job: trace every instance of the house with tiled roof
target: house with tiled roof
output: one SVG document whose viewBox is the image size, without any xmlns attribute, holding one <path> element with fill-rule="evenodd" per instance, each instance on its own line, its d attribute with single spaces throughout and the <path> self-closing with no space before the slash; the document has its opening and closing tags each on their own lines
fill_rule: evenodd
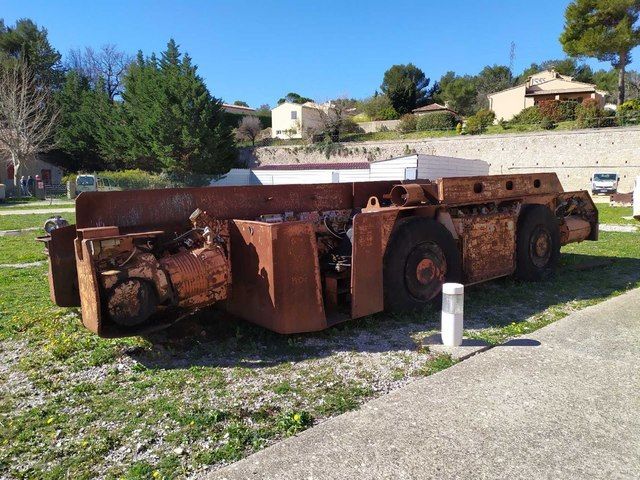
<svg viewBox="0 0 640 480">
<path fill-rule="evenodd" d="M 496 115 L 496 119 L 509 120 L 525 108 L 533 106 L 545 100 L 575 101 L 581 103 L 587 99 L 595 99 L 604 108 L 606 92 L 597 89 L 595 85 L 574 80 L 572 77 L 560 74 L 553 69 L 549 69 L 529 76 L 525 83 L 497 92 L 488 95 L 489 107 Z"/>
<path fill-rule="evenodd" d="M 457 112 L 449 108 L 445 105 L 441 105 L 437 103 L 433 103 L 428 105 L 414 109 L 412 113 L 416 115 L 422 115 L 431 113 L 442 112 L 448 112 L 453 114 L 457 116 Z"/>
</svg>

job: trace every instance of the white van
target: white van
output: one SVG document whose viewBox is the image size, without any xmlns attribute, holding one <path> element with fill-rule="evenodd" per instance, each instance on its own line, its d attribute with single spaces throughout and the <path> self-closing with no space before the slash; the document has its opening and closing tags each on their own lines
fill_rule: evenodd
<svg viewBox="0 0 640 480">
<path fill-rule="evenodd" d="M 609 173 L 597 172 L 592 175 L 591 181 L 591 186 L 592 194 L 610 194 L 617 193 L 618 184 L 620 179 L 619 175 L 616 173 Z"/>
<path fill-rule="evenodd" d="M 123 190 L 116 185 L 105 178 L 101 178 L 94 174 L 79 174 L 76 178 L 76 193 L 95 191 L 112 191 Z"/>
</svg>

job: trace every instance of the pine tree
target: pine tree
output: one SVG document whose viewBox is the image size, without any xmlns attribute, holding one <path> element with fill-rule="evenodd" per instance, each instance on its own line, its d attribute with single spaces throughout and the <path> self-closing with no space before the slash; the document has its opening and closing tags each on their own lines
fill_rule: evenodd
<svg viewBox="0 0 640 480">
<path fill-rule="evenodd" d="M 129 145 L 126 126 L 123 122 L 120 104 L 111 100 L 103 80 L 99 80 L 93 89 L 88 78 L 74 71 L 69 71 L 66 75 L 64 84 L 56 96 L 56 101 L 61 111 L 60 120 L 56 132 L 57 147 L 68 155 L 68 160 L 63 166 L 71 170 L 98 170 L 123 168 L 129 166 L 127 162 Z"/>
<path fill-rule="evenodd" d="M 567 8 L 565 14 L 565 29 L 560 38 L 561 42 L 566 53 L 573 56 L 587 56 L 610 62 L 614 68 L 618 69 L 619 78 L 618 83 L 618 105 L 623 104 L 625 97 L 625 68 L 631 61 L 631 50 L 640 44 L 640 27 L 638 23 L 640 16 L 640 2 L 636 0 L 574 0 Z"/>
<path fill-rule="evenodd" d="M 223 173 L 231 166 L 235 158 L 231 129 L 222 122 L 222 103 L 211 95 L 188 55 L 182 55 L 175 41 L 171 40 L 159 60 L 153 55 L 146 59 L 140 53 L 125 78 L 124 109 L 131 131 L 134 155 L 143 163 L 143 168 L 154 170 L 160 169 L 178 175 Z"/>
</svg>

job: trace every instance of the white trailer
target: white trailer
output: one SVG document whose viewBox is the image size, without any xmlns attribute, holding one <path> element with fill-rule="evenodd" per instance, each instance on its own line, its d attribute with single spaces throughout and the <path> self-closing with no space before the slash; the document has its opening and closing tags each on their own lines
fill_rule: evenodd
<svg viewBox="0 0 640 480">
<path fill-rule="evenodd" d="M 267 165 L 251 169 L 233 169 L 211 185 L 270 185 L 293 184 L 337 183 L 384 180 L 390 181 L 397 180 L 434 179 L 446 177 L 489 175 L 489 166 L 487 162 L 480 160 L 420 154 L 412 154 L 407 156 L 375 161 L 370 163 L 366 162 L 280 165 Z"/>
<path fill-rule="evenodd" d="M 369 180 L 402 180 L 425 179 L 434 180 L 438 178 L 451 177 L 489 175 L 489 164 L 482 160 L 420 154 L 412 154 L 405 156 L 372 162 L 370 168 L 370 175 Z"/>
</svg>

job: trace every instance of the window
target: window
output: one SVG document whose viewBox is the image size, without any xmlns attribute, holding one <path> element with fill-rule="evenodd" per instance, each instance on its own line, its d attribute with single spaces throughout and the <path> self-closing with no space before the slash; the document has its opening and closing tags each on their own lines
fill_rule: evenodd
<svg viewBox="0 0 640 480">
<path fill-rule="evenodd" d="M 291 118 L 292 120 L 296 120 L 297 118 L 297 111 L 291 111 Z"/>
<path fill-rule="evenodd" d="M 405 180 L 416 180 L 417 178 L 417 167 L 406 167 L 405 170 Z"/>
<path fill-rule="evenodd" d="M 52 178 L 51 171 L 50 169 L 42 169 L 41 172 L 41 176 L 42 180 L 45 185 L 49 185 L 53 184 L 51 182 Z"/>
<path fill-rule="evenodd" d="M 82 176 L 82 175 L 77 177 L 77 182 L 76 180 L 77 185 L 84 186 L 90 186 L 94 185 L 94 177 L 92 176 Z"/>
</svg>

